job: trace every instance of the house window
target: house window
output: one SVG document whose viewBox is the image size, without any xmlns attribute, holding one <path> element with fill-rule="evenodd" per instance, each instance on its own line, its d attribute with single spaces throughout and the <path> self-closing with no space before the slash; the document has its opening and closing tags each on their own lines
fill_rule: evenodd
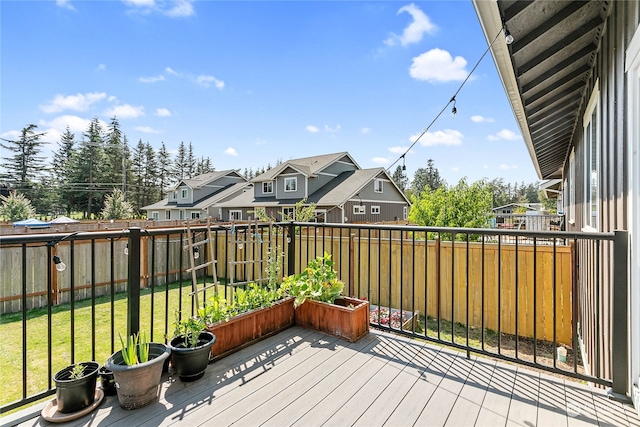
<svg viewBox="0 0 640 427">
<path fill-rule="evenodd" d="M 181 192 L 181 197 L 182 199 L 186 199 L 188 196 L 188 190 L 186 189 L 182 189 Z"/>
<path fill-rule="evenodd" d="M 378 193 L 382 193 L 383 191 L 383 181 L 380 179 L 376 179 L 374 182 L 374 192 Z"/>
<path fill-rule="evenodd" d="M 179 192 L 175 191 L 173 193 L 173 199 L 177 199 L 178 197 L 178 193 Z"/>
<path fill-rule="evenodd" d="M 599 180 L 599 157 L 600 139 L 598 99 L 599 99 L 598 81 L 596 81 L 595 88 L 588 103 L 583 122 L 584 124 L 585 164 L 584 189 L 584 225 L 589 229 L 593 229 L 597 230 L 599 225 L 599 190 L 598 186 Z"/>
<path fill-rule="evenodd" d="M 229 220 L 233 221 L 235 220 L 237 221 L 242 220 L 242 211 L 240 210 L 230 210 L 229 213 Z"/>
<path fill-rule="evenodd" d="M 379 215 L 380 213 L 380 206 L 371 206 L 371 214 L 375 215 Z"/>
<path fill-rule="evenodd" d="M 353 208 L 353 214 L 357 215 L 361 215 L 366 213 L 366 207 L 363 205 L 354 205 Z"/>
<path fill-rule="evenodd" d="M 155 211 L 151 213 L 151 219 L 154 220 L 158 220 L 159 218 L 159 212 Z"/>
<path fill-rule="evenodd" d="M 311 220 L 311 222 L 325 223 L 326 221 L 326 216 L 327 210 L 314 210 L 314 216 Z"/>
<path fill-rule="evenodd" d="M 297 177 L 290 177 L 284 179 L 284 191 L 287 192 L 293 192 L 297 191 Z"/>
<path fill-rule="evenodd" d="M 191 219 L 199 219 L 200 217 L 200 212 L 196 211 L 192 211 L 191 214 Z"/>
<path fill-rule="evenodd" d="M 273 181 L 263 182 L 263 194 L 269 194 L 273 193 Z"/>
<path fill-rule="evenodd" d="M 180 210 L 179 213 L 179 218 L 180 220 L 184 220 L 185 218 L 185 212 L 184 210 Z"/>
<path fill-rule="evenodd" d="M 171 212 L 170 210 L 166 210 L 165 213 L 165 218 L 166 220 L 170 220 L 171 218 Z"/>
<path fill-rule="evenodd" d="M 403 208 L 403 220 L 405 220 L 405 222 L 408 218 L 408 208 L 409 207 L 405 206 Z"/>
<path fill-rule="evenodd" d="M 283 208 L 282 214 L 283 216 L 283 220 L 295 220 L 295 208 L 289 207 L 291 208 Z"/>
</svg>

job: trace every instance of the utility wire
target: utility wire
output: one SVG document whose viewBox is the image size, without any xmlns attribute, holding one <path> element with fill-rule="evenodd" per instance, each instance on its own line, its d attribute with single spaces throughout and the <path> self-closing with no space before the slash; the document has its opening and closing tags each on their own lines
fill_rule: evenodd
<svg viewBox="0 0 640 427">
<path fill-rule="evenodd" d="M 431 127 L 438 119 L 453 101 L 455 107 L 456 97 L 461 90 L 467 82 L 475 70 L 489 51 L 499 36 L 503 32 L 504 28 L 501 28 L 487 48 L 454 94 L 449 101 L 440 111 L 431 122 L 416 139 L 403 154 L 386 169 L 388 173 L 394 165 L 404 158 L 409 152 L 416 144 L 428 131 Z"/>
</svg>

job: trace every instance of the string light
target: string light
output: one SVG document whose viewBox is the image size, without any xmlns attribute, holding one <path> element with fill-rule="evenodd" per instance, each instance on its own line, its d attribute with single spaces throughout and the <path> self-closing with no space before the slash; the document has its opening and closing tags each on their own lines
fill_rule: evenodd
<svg viewBox="0 0 640 427">
<path fill-rule="evenodd" d="M 52 259 L 55 265 L 56 270 L 59 272 L 61 272 L 65 270 L 66 268 L 66 264 L 61 260 L 59 256 L 55 255 L 54 255 Z"/>
<path fill-rule="evenodd" d="M 198 247 L 194 247 L 193 250 L 193 255 L 194 259 L 199 259 L 200 255 L 199 249 Z"/>
<path fill-rule="evenodd" d="M 507 33 L 506 27 L 503 26 L 497 34 L 466 77 L 452 97 L 449 102 L 445 105 L 431 122 L 415 140 L 403 154 L 386 169 L 388 173 L 394 165 L 402 159 L 404 163 L 405 156 L 429 130 L 432 126 L 444 112 L 453 101 L 454 105 L 451 112 L 455 115 L 457 114 L 457 109 L 455 105 L 456 97 L 462 89 L 491 48 L 499 36 L 504 33 L 506 37 Z"/>
<path fill-rule="evenodd" d="M 505 40 L 505 41 L 507 45 L 511 45 L 514 41 L 514 37 L 513 37 L 505 26 L 504 28 Z"/>
</svg>

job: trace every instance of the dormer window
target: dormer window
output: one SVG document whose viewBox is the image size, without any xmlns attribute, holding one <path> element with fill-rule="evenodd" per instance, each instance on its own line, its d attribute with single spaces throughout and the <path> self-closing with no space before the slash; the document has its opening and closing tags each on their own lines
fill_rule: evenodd
<svg viewBox="0 0 640 427">
<path fill-rule="evenodd" d="M 273 192 L 273 182 L 271 181 L 266 181 L 268 182 L 263 182 L 263 194 L 272 194 Z"/>
<path fill-rule="evenodd" d="M 178 197 L 178 193 L 179 192 L 175 191 L 173 193 L 173 199 L 177 199 Z"/>
<path fill-rule="evenodd" d="M 287 192 L 293 192 L 297 191 L 297 177 L 290 177 L 284 179 L 284 191 Z"/>
<path fill-rule="evenodd" d="M 186 189 L 182 189 L 181 192 L 181 198 L 183 199 L 187 199 L 188 197 L 188 190 Z"/>
<path fill-rule="evenodd" d="M 383 180 L 381 179 L 376 179 L 374 182 L 374 192 L 378 193 L 382 193 L 383 191 Z"/>
</svg>

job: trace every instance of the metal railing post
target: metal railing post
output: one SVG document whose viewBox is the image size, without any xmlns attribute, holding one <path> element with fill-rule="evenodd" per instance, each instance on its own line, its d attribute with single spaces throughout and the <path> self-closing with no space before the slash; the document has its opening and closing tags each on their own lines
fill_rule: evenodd
<svg viewBox="0 0 640 427">
<path fill-rule="evenodd" d="M 613 253 L 613 281 L 612 326 L 612 388 L 608 394 L 611 399 L 629 401 L 627 391 L 629 371 L 628 354 L 628 329 L 629 325 L 628 304 L 628 232 L 623 230 L 615 230 Z"/>
<path fill-rule="evenodd" d="M 293 223 L 290 223 L 287 227 L 287 257 L 288 261 L 287 266 L 287 275 L 295 275 L 295 227 Z"/>
<path fill-rule="evenodd" d="M 139 332 L 140 326 L 140 270 L 141 258 L 140 254 L 141 244 L 141 230 L 138 226 L 129 228 L 128 245 L 128 275 L 127 298 L 127 333 L 129 336 Z"/>
</svg>

